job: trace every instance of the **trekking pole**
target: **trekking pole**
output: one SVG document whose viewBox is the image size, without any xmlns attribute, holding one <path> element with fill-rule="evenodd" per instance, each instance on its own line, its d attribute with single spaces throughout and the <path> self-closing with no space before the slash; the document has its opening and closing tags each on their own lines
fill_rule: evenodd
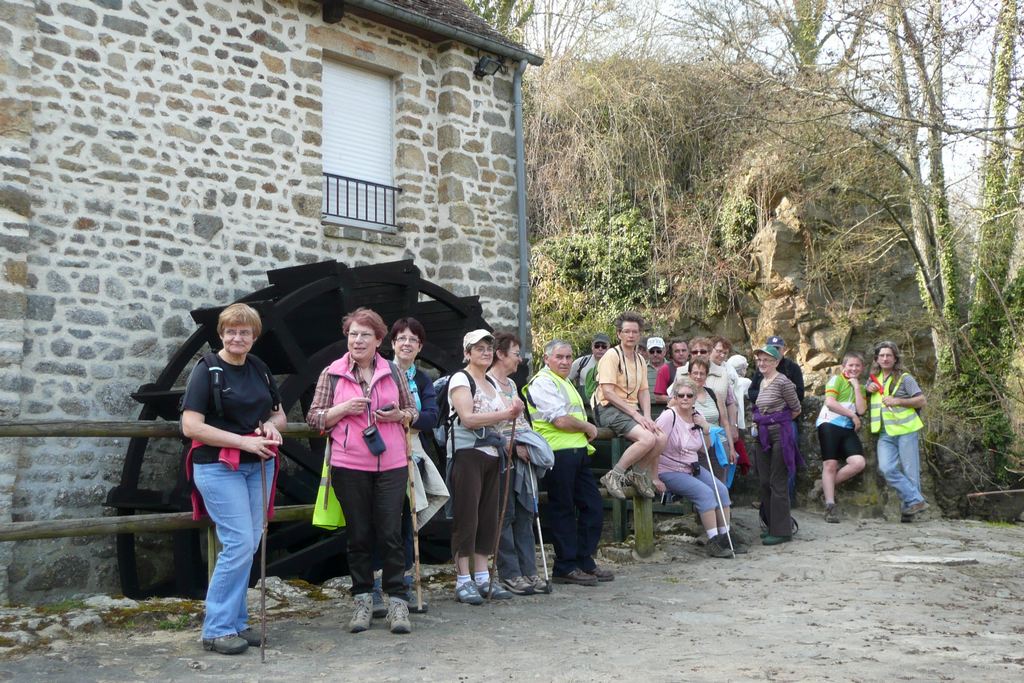
<svg viewBox="0 0 1024 683">
<path fill-rule="evenodd" d="M 504 519 L 506 513 L 509 494 L 512 467 L 515 450 L 515 432 L 518 416 L 512 421 L 512 429 L 507 456 L 504 490 L 498 516 L 497 532 L 492 555 L 491 567 L 489 572 L 490 588 L 487 598 L 489 601 L 494 592 L 495 581 L 497 574 L 496 567 L 496 563 L 503 525 Z"/>
<path fill-rule="evenodd" d="M 417 605 L 416 609 L 417 613 L 423 613 L 421 580 L 418 529 L 418 514 L 416 508 L 415 493 L 413 484 L 415 473 L 415 466 L 412 454 L 412 431 L 406 431 L 406 437 L 408 472 L 408 493 L 413 535 L 414 563 L 414 576 Z"/>
<path fill-rule="evenodd" d="M 732 526 L 726 518 L 723 505 L 718 487 L 719 480 L 714 476 L 714 472 L 707 444 L 707 438 L 702 427 L 695 427 L 701 431 L 702 442 L 708 466 L 708 471 L 712 479 L 713 488 L 718 506 L 719 513 L 722 517 L 723 523 L 730 527 Z M 726 535 L 733 559 L 736 555 L 731 536 L 731 530 L 727 530 Z"/>
<path fill-rule="evenodd" d="M 260 643 L 260 655 L 261 663 L 265 663 L 265 649 L 267 624 L 266 609 L 266 551 L 268 531 L 268 501 L 267 492 L 266 461 L 262 461 L 260 465 L 263 515 L 262 537 L 260 547 L 260 564 L 261 568 L 260 587 L 261 638 Z"/>
<path fill-rule="evenodd" d="M 531 491 L 533 498 L 535 520 L 541 552 L 545 578 L 545 586 L 544 593 L 549 595 L 552 591 L 552 587 L 549 575 L 546 561 L 546 557 L 539 513 L 539 501 L 538 484 L 532 462 L 528 464 L 528 470 L 530 478 Z"/>
</svg>

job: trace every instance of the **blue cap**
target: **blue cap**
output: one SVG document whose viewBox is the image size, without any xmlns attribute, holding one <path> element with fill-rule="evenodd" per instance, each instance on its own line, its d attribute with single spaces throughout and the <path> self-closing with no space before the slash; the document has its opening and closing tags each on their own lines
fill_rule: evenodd
<svg viewBox="0 0 1024 683">
<path fill-rule="evenodd" d="M 772 335 L 774 336 L 769 337 L 766 343 L 766 346 L 781 347 L 785 346 L 785 343 L 782 337 L 777 335 Z"/>
</svg>

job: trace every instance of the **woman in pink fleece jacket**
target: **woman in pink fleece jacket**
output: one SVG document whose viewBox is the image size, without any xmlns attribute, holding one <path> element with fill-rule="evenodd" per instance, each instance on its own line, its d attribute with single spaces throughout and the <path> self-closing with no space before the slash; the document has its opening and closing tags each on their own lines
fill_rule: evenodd
<svg viewBox="0 0 1024 683">
<path fill-rule="evenodd" d="M 408 605 L 400 596 L 405 595 L 404 574 L 405 554 L 401 528 L 402 507 L 407 485 L 407 451 L 405 426 L 415 420 L 417 413 L 407 383 L 402 382 L 394 365 L 379 355 L 378 349 L 388 330 L 379 314 L 369 309 L 360 307 L 342 320 L 349 351 L 324 369 L 319 379 L 307 418 L 310 427 L 330 434 L 331 481 L 346 520 L 348 544 L 347 558 L 351 575 L 355 609 L 350 625 L 350 632 L 366 631 L 371 624 L 373 582 L 372 559 L 375 542 L 383 561 L 383 589 L 389 596 L 388 624 L 393 633 L 409 633 Z"/>
</svg>

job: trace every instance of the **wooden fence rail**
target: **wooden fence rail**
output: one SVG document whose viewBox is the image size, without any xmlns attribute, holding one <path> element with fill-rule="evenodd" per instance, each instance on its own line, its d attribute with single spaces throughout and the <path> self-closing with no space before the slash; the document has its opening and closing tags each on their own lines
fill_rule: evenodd
<svg viewBox="0 0 1024 683">
<path fill-rule="evenodd" d="M 0 542 L 127 533 L 162 532 L 193 528 L 208 528 L 212 526 L 208 519 L 193 521 L 189 512 L 70 519 L 54 519 L 0 524 Z M 0 422 L 0 437 L 17 438 L 117 437 L 132 438 L 182 438 L 179 423 L 166 421 L 22 421 L 18 422 Z M 653 552 L 653 502 L 638 495 L 628 486 L 625 493 L 632 498 L 637 553 L 644 557 Z M 277 507 L 273 522 L 312 520 L 312 504 Z M 297 438 L 314 438 L 320 435 L 304 423 L 290 423 L 280 432 L 286 436 Z M 626 508 L 625 502 L 612 499 L 617 540 L 624 536 Z M 613 462 L 617 460 L 625 444 L 607 429 L 599 427 L 598 438 L 613 442 Z M 607 492 L 602 489 L 600 494 L 607 498 Z M 543 491 L 540 499 L 547 499 Z"/>
</svg>

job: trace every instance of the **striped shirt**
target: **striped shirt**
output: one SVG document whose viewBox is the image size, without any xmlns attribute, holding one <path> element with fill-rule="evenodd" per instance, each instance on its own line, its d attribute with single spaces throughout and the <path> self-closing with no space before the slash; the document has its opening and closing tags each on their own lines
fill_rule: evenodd
<svg viewBox="0 0 1024 683">
<path fill-rule="evenodd" d="M 771 381 L 762 381 L 755 404 L 761 414 L 769 414 L 788 409 L 794 412 L 798 411 L 801 405 L 797 395 L 795 386 L 791 380 L 778 372 Z M 774 438 L 778 437 L 779 425 L 771 425 L 768 433 Z"/>
</svg>

